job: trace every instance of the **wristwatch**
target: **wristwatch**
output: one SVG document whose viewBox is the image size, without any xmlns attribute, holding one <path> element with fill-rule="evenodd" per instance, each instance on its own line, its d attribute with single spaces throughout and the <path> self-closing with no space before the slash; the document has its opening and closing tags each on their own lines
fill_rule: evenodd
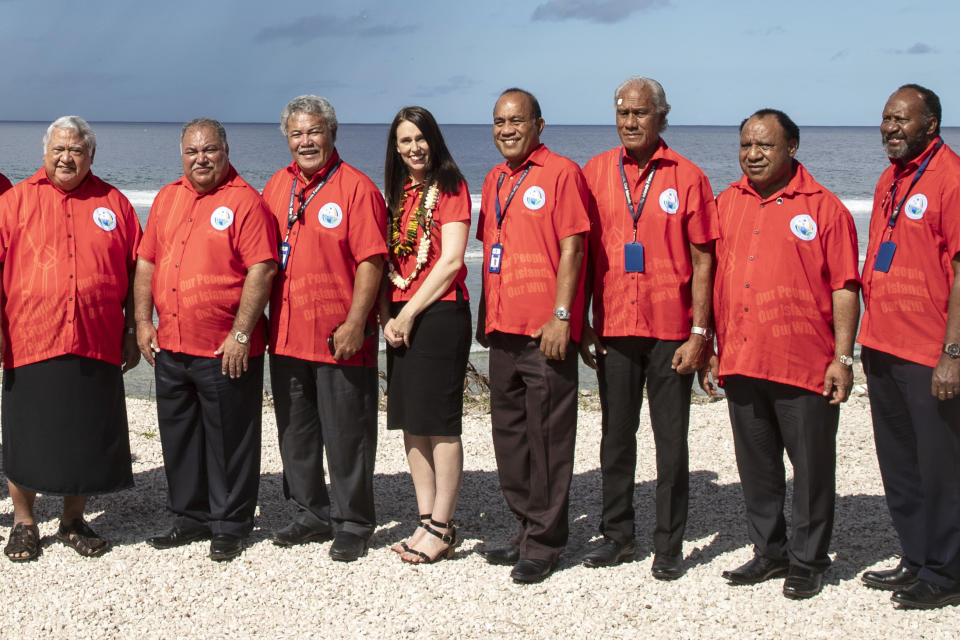
<svg viewBox="0 0 960 640">
<path fill-rule="evenodd" d="M 954 343 L 944 345 L 943 353 L 947 355 L 952 359 L 956 359 L 960 358 L 960 344 Z"/>
<path fill-rule="evenodd" d="M 244 345 L 249 342 L 249 334 L 239 330 L 235 330 L 234 337 L 237 343 Z"/>
<path fill-rule="evenodd" d="M 848 367 L 852 367 L 854 363 L 854 360 L 852 356 L 848 356 L 844 354 L 838 354 L 836 358 L 839 363 Z"/>
<path fill-rule="evenodd" d="M 696 326 L 692 326 L 690 330 L 690 334 L 695 334 L 703 336 L 707 341 L 711 340 L 713 337 L 713 331 L 709 329 L 702 327 Z"/>
<path fill-rule="evenodd" d="M 558 320 L 565 321 L 570 321 L 571 315 L 568 310 L 561 306 L 562 307 L 557 307 L 554 311 L 554 315 Z"/>
</svg>

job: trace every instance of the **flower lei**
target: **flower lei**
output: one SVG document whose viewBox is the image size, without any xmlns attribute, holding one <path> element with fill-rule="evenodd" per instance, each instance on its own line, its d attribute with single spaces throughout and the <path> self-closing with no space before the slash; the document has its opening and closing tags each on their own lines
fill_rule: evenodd
<svg viewBox="0 0 960 640">
<path fill-rule="evenodd" d="M 419 206 L 411 215 L 405 233 L 401 235 L 401 221 L 405 202 L 408 195 L 406 192 L 390 222 L 390 234 L 389 247 L 397 257 L 404 257 L 412 253 L 417 234 L 418 227 L 422 226 L 423 232 L 417 250 L 417 256 L 415 268 L 409 276 L 403 279 L 394 266 L 393 261 L 388 261 L 388 276 L 392 284 L 402 290 L 406 290 L 427 262 L 431 243 L 431 234 L 433 218 L 433 210 L 436 205 L 439 193 L 439 188 L 436 182 L 427 188 Z"/>
</svg>

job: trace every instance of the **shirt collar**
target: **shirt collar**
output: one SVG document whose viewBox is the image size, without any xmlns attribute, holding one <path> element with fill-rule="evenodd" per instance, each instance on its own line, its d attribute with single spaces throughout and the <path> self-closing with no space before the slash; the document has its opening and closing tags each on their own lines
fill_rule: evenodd
<svg viewBox="0 0 960 640">
<path fill-rule="evenodd" d="M 70 191 L 64 191 L 50 180 L 46 172 L 45 168 L 41 167 L 34 175 L 27 179 L 28 184 L 47 184 L 64 195 L 76 195 L 82 193 L 87 187 L 93 183 L 96 178 L 91 169 L 78 186 Z"/>
<path fill-rule="evenodd" d="M 940 136 L 937 136 L 925 149 L 922 153 L 905 164 L 901 166 L 895 158 L 888 158 L 894 169 L 894 175 L 899 178 L 901 176 L 915 171 L 924 161 L 927 157 L 931 155 L 938 141 L 940 141 Z M 927 170 L 931 170 L 929 164 Z"/>
<path fill-rule="evenodd" d="M 541 141 L 517 167 L 515 170 L 510 168 L 506 161 L 500 164 L 501 169 L 509 175 L 520 172 L 525 169 L 528 164 L 534 164 L 538 166 L 543 166 L 548 155 L 549 151 L 545 145 Z"/>
<path fill-rule="evenodd" d="M 288 167 L 288 171 L 300 182 L 305 183 L 305 187 L 309 187 L 313 184 L 322 180 L 326 180 L 331 170 L 340 160 L 339 152 L 335 148 L 330 158 L 324 166 L 320 170 L 315 173 L 309 181 L 305 180 L 298 164 L 294 159 Z"/>
<path fill-rule="evenodd" d="M 824 189 L 818 184 L 800 162 L 793 159 L 793 174 L 790 180 L 783 189 L 767 198 L 761 198 L 745 174 L 738 181 L 730 184 L 731 187 L 736 188 L 745 193 L 750 194 L 763 201 L 768 201 L 780 197 L 793 197 L 797 195 L 812 195 L 820 192 Z"/>
</svg>

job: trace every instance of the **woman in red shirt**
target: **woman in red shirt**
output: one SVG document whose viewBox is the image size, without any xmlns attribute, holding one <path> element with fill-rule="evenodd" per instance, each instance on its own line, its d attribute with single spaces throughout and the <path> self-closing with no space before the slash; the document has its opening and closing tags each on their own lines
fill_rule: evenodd
<svg viewBox="0 0 960 640">
<path fill-rule="evenodd" d="M 471 340 L 471 323 L 463 260 L 470 225 L 471 201 L 466 182 L 448 150 L 433 115 L 421 107 L 405 107 L 394 118 L 388 136 L 385 167 L 385 189 L 389 217 L 388 236 L 388 261 L 381 298 L 380 315 L 388 348 L 387 428 L 403 430 L 404 442 L 417 499 L 421 525 L 408 540 L 393 547 L 404 561 L 414 563 L 433 562 L 443 557 L 452 557 L 457 541 L 452 520 L 462 477 L 463 455 L 461 440 L 463 385 Z"/>
</svg>

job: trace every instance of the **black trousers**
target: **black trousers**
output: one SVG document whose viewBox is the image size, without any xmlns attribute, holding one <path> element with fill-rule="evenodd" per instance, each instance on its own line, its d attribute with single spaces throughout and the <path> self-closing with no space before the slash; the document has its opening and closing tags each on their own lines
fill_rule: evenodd
<svg viewBox="0 0 960 640">
<path fill-rule="evenodd" d="M 833 405 L 821 394 L 789 385 L 741 376 L 727 376 L 724 385 L 733 429 L 735 451 L 746 507 L 749 536 L 758 554 L 775 559 L 788 558 L 791 564 L 818 571 L 825 570 L 829 565 L 828 551 L 833 527 L 835 500 L 836 438 L 839 419 L 839 406 Z M 787 536 L 783 511 L 786 491 L 783 457 L 785 448 L 794 469 L 793 504 L 789 542 Z"/>
<path fill-rule="evenodd" d="M 284 495 L 298 506 L 298 521 L 309 526 L 320 528 L 326 526 L 368 538 L 374 530 L 376 521 L 374 503 L 373 480 L 377 438 L 377 368 L 326 364 L 271 354 L 270 369 L 281 456 L 283 465 Z M 325 449 L 329 468 L 332 503 L 325 484 L 323 458 Z"/>
<path fill-rule="evenodd" d="M 960 399 L 941 401 L 930 394 L 933 369 L 880 351 L 864 348 L 861 357 L 867 377 L 878 460 L 889 510 L 901 543 L 903 564 L 923 580 L 948 588 L 960 588 Z"/>
<path fill-rule="evenodd" d="M 598 359 L 599 394 L 602 412 L 601 464 L 603 500 L 601 533 L 623 544 L 634 540 L 634 515 L 633 499 L 637 457 L 637 433 L 645 383 L 648 389 L 651 422 L 656 450 L 657 478 L 655 501 L 656 522 L 654 532 L 654 548 L 657 553 L 680 555 L 687 516 L 689 487 L 689 463 L 688 442 L 690 395 L 694 374 L 681 375 L 671 368 L 672 357 L 683 341 L 668 341 L 645 337 L 611 337 L 602 339 L 607 352 Z"/>
<path fill-rule="evenodd" d="M 157 355 L 155 367 L 158 419 L 165 471 L 168 484 L 168 507 L 176 516 L 175 526 L 187 529 L 208 528 L 214 534 L 222 533 L 245 536 L 252 530 L 259 485 L 263 366 L 263 356 L 250 358 L 248 371 L 234 380 L 221 372 L 221 360 L 163 351 Z"/>
<path fill-rule="evenodd" d="M 569 531 L 568 512 L 576 436 L 578 369 L 578 345 L 572 341 L 568 346 L 566 358 L 562 361 L 546 359 L 539 350 L 539 342 L 526 336 L 495 332 L 490 335 L 490 379 L 492 435 L 500 483 L 506 502 L 519 521 L 520 531 L 512 541 L 520 550 L 521 558 L 556 561 L 566 545 Z"/>
</svg>

